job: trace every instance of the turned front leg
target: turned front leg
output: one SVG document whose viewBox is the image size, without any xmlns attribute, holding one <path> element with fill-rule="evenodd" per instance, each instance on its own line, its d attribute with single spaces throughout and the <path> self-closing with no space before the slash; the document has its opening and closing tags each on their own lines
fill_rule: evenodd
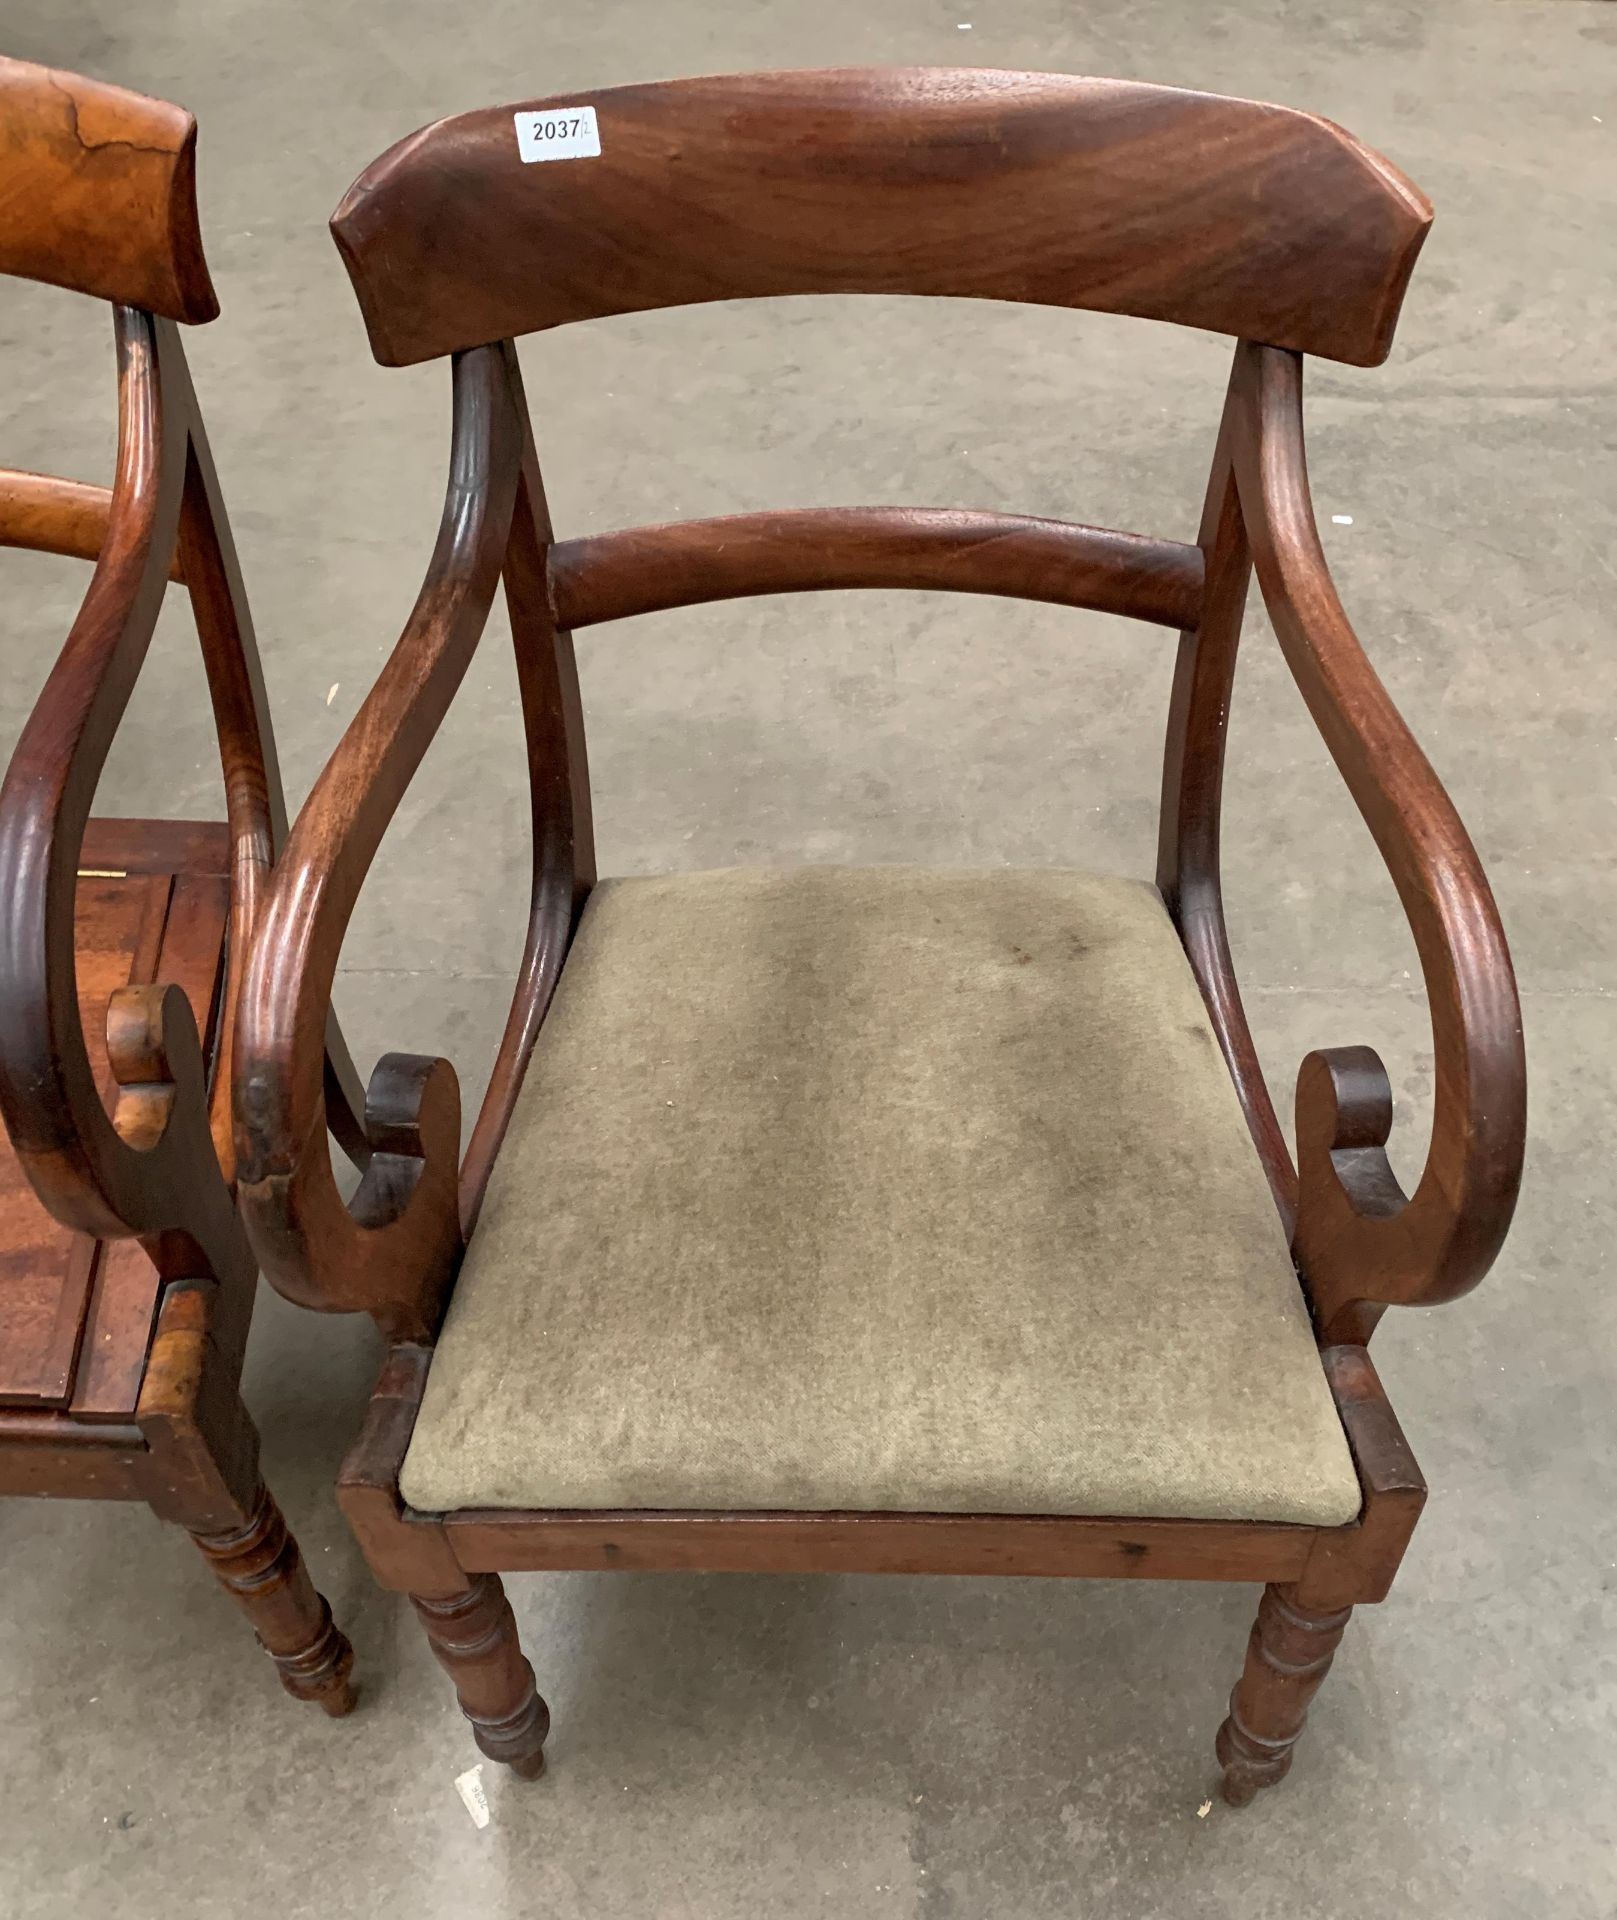
<svg viewBox="0 0 1617 1920">
<path fill-rule="evenodd" d="M 497 1574 L 472 1575 L 465 1590 L 445 1598 L 410 1596 L 434 1653 L 454 1683 L 461 1709 L 471 1723 L 478 1748 L 490 1759 L 509 1765 L 520 1778 L 536 1779 L 544 1770 L 543 1744 L 549 1728 L 549 1711 L 536 1689 L 534 1674 L 520 1647 L 514 1617 Z"/>
<path fill-rule="evenodd" d="M 1249 1640 L 1243 1673 L 1232 1694 L 1229 1711 L 1216 1739 L 1217 1757 L 1224 1770 L 1223 1795 L 1231 1806 L 1246 1805 L 1260 1788 L 1276 1784 L 1291 1767 L 1294 1748 L 1306 1722 L 1308 1707 L 1329 1669 L 1352 1610 L 1309 1612 L 1297 1604 L 1294 1587 L 1267 1586 Z"/>
<path fill-rule="evenodd" d="M 353 1709 L 355 1693 L 350 1680 L 354 1651 L 334 1623 L 329 1606 L 313 1585 L 296 1543 L 269 1489 L 260 1481 L 240 1524 L 224 1532 L 190 1532 L 220 1584 L 247 1615 L 260 1643 L 275 1663 L 283 1688 L 296 1699 L 318 1702 L 327 1714 L 338 1718 Z"/>
</svg>

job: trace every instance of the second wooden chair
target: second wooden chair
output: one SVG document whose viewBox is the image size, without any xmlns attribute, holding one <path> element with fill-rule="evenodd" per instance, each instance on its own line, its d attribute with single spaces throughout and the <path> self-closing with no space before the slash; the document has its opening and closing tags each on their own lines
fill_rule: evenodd
<svg viewBox="0 0 1617 1920">
<path fill-rule="evenodd" d="M 0 1295 L 0 1494 L 136 1500 L 187 1530 L 269 1654 L 288 1693 L 340 1716 L 353 1706 L 352 1657 L 259 1470 L 259 1439 L 239 1388 L 258 1270 L 235 1208 L 229 1061 L 235 1006 L 268 875 L 286 823 L 247 601 L 177 324 L 211 321 L 218 309 L 203 255 L 194 194 L 195 121 L 183 109 L 68 74 L 0 58 L 0 270 L 113 302 L 119 381 L 118 449 L 111 491 L 32 473 L 0 470 L 0 544 L 91 559 L 95 568 L 73 628 L 20 735 L 0 799 Z M 171 581 L 183 583 L 195 617 L 223 763 L 227 821 L 89 819 L 96 787 Z M 330 1113 L 361 1158 L 363 1139 L 344 1094 L 341 1039 L 332 1028 Z"/>
</svg>

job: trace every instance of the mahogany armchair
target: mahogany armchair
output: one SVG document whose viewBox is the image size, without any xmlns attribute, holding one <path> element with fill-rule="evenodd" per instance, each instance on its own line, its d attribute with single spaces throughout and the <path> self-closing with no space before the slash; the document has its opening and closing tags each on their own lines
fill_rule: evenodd
<svg viewBox="0 0 1617 1920">
<path fill-rule="evenodd" d="M 1426 1492 L 1366 1350 L 1384 1307 L 1454 1299 L 1485 1273 L 1511 1218 L 1524 1138 L 1523 1054 L 1511 967 L 1485 876 L 1452 807 L 1361 650 L 1328 577 L 1309 502 L 1302 438 L 1302 355 L 1380 363 L 1431 211 L 1415 187 L 1340 130 L 1302 112 L 1128 83 L 991 72 L 859 71 L 691 80 L 470 113 L 415 133 L 363 172 L 332 221 L 380 362 L 453 358 L 449 494 L 425 584 L 396 650 L 304 807 L 269 891 L 242 999 L 235 1070 L 242 1197 L 267 1273 L 295 1301 L 374 1315 L 391 1347 L 338 1494 L 380 1582 L 409 1594 L 486 1755 L 536 1776 L 548 1724 L 498 1574 L 569 1568 L 981 1573 L 1250 1581 L 1266 1589 L 1217 1750 L 1232 1803 L 1279 1779 L 1353 1607 L 1387 1593 Z M 607 620 L 734 595 L 895 585 L 1010 595 L 1127 615 L 1179 633 L 1155 886 L 1062 872 L 785 869 L 597 880 L 572 634 Z M 1127 313 L 1230 334 L 1239 344 L 1195 543 L 985 513 L 872 508 L 759 514 L 555 540 L 519 380 L 515 336 L 594 317 L 725 298 L 876 291 L 971 296 Z M 1436 1115 L 1424 1177 L 1406 1197 L 1385 1159 L 1392 1100 L 1381 1062 L 1364 1047 L 1309 1054 L 1299 1076 L 1295 1167 L 1259 1071 L 1224 935 L 1218 853 L 1221 764 L 1238 633 L 1254 568 L 1286 661 L 1391 872 L 1420 949 L 1436 1044 Z M 369 1084 L 370 1169 L 346 1206 L 330 1168 L 320 1051 L 343 931 L 383 833 L 465 673 L 503 581 L 528 738 L 534 856 L 531 922 L 508 1024 L 464 1161 L 451 1063 L 391 1054 Z"/>
<path fill-rule="evenodd" d="M 250 934 L 285 817 L 248 606 L 177 323 L 205 323 L 219 311 L 201 247 L 194 191 L 195 120 L 180 108 L 67 74 L 0 58 L 0 270 L 112 301 L 119 376 L 118 457 L 111 491 L 36 474 L 0 470 L 0 544 L 80 557 L 96 564 L 78 615 L 17 744 L 0 795 L 0 1427 L 0 1494 L 139 1500 L 185 1528 L 250 1622 L 289 1693 L 339 1716 L 352 1707 L 351 1656 L 258 1469 L 258 1436 L 239 1391 L 258 1269 L 235 1207 L 228 1048 Z M 170 581 L 183 583 L 193 610 L 219 739 L 229 819 L 224 824 L 88 818 L 96 786 Z M 362 1135 L 342 1092 L 341 1038 L 333 1030 L 332 1115 L 358 1153 Z"/>
</svg>

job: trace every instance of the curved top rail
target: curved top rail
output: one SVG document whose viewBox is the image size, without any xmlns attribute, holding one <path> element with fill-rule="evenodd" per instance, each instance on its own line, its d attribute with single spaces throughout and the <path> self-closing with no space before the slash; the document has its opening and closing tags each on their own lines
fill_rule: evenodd
<svg viewBox="0 0 1617 1920">
<path fill-rule="evenodd" d="M 333 233 L 355 286 L 377 360 L 401 365 L 576 320 L 723 299 L 814 293 L 967 295 L 1157 318 L 1368 365 L 1386 358 L 1408 277 L 1431 218 L 1430 204 L 1394 167 L 1330 122 L 1284 107 L 1123 81 L 1015 72 L 874 68 L 677 80 L 489 108 L 437 122 L 399 143 L 360 174 L 332 218 Z"/>
<path fill-rule="evenodd" d="M 195 119 L 180 107 L 60 71 L 0 56 L 0 272 L 40 281 L 189 323 L 209 322 L 220 311 L 204 258 L 195 195 Z"/>
</svg>

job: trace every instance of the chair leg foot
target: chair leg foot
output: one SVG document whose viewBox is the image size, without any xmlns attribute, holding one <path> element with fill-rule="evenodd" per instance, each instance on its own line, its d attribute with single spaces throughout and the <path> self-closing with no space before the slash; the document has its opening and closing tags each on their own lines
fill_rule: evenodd
<svg viewBox="0 0 1617 1920">
<path fill-rule="evenodd" d="M 351 1679 L 353 1648 L 334 1623 L 329 1606 L 313 1585 L 296 1542 L 268 1488 L 260 1481 L 239 1525 L 222 1532 L 192 1531 L 191 1535 L 221 1585 L 247 1616 L 261 1645 L 274 1662 L 284 1690 L 296 1699 L 316 1703 L 332 1718 L 350 1713 L 357 1697 Z"/>
<path fill-rule="evenodd" d="M 1309 1705 L 1329 1669 L 1352 1609 L 1315 1613 L 1298 1605 L 1293 1588 L 1271 1585 L 1265 1590 L 1248 1644 L 1244 1670 L 1231 1696 L 1229 1714 L 1217 1734 L 1216 1753 L 1223 1771 L 1222 1796 L 1232 1808 L 1247 1805 L 1260 1789 L 1279 1783 L 1291 1766 L 1294 1747 L 1304 1728 Z"/>
<path fill-rule="evenodd" d="M 1232 1765 L 1225 1772 L 1222 1779 L 1221 1792 L 1223 1800 L 1234 1809 L 1250 1805 L 1258 1790 L 1258 1781 L 1251 1773 L 1238 1766 Z M 1220 1756 L 1222 1761 L 1223 1754 L 1221 1745 Z"/>
<path fill-rule="evenodd" d="M 461 1709 L 471 1724 L 478 1747 L 485 1756 L 509 1766 L 520 1779 L 537 1779 L 544 1770 L 543 1744 L 549 1729 L 549 1710 L 536 1688 L 533 1672 L 519 1645 L 515 1621 L 498 1575 L 487 1573 L 471 1576 L 464 1591 L 447 1597 L 410 1596 L 434 1654 L 454 1683 Z"/>
</svg>

